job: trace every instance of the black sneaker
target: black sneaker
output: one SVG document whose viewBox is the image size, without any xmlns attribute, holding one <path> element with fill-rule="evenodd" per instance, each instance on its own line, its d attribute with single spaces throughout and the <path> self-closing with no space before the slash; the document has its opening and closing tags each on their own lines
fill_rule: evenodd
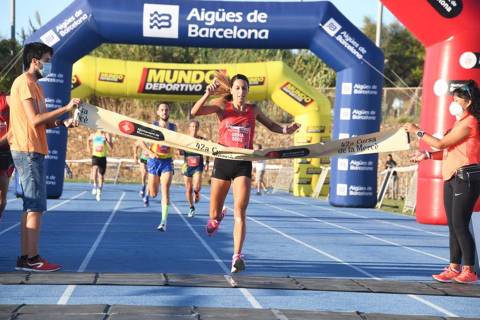
<svg viewBox="0 0 480 320">
<path fill-rule="evenodd" d="M 15 270 L 20 271 L 24 271 L 28 269 L 29 271 L 29 267 L 27 263 L 27 256 L 18 256 L 16 262 Z"/>
</svg>

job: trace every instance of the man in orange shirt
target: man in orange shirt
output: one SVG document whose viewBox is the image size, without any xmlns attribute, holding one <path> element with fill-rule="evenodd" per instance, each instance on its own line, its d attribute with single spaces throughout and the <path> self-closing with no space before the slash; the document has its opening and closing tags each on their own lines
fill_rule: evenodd
<svg viewBox="0 0 480 320">
<path fill-rule="evenodd" d="M 40 78 L 45 77 L 50 73 L 53 49 L 42 43 L 31 43 L 24 46 L 23 57 L 24 73 L 17 77 L 11 87 L 10 100 L 10 129 L 8 133 L 8 140 L 15 166 L 23 192 L 23 212 L 21 223 L 21 256 L 18 257 L 15 269 L 20 270 L 38 272 L 48 272 L 60 270 L 61 266 L 57 264 L 49 263 L 39 255 L 38 248 L 42 213 L 46 210 L 46 173 L 44 167 L 44 159 L 48 152 L 48 148 L 46 136 L 46 129 L 61 126 L 72 127 L 77 125 L 72 118 L 63 121 L 56 118 L 72 110 L 81 100 L 73 98 L 66 106 L 47 112 L 43 91 L 37 82 Z"/>
</svg>

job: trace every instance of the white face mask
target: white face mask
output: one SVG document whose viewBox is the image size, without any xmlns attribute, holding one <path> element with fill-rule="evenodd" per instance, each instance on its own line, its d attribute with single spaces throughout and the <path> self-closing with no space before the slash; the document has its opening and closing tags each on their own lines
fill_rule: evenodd
<svg viewBox="0 0 480 320">
<path fill-rule="evenodd" d="M 46 77 L 47 76 L 51 73 L 52 65 L 50 62 L 42 62 L 42 69 L 39 70 L 40 73 L 42 77 Z"/>
<path fill-rule="evenodd" d="M 461 105 L 457 102 L 453 101 L 449 106 L 449 111 L 451 115 L 456 117 L 458 121 L 459 117 L 460 118 L 464 111 Z"/>
</svg>

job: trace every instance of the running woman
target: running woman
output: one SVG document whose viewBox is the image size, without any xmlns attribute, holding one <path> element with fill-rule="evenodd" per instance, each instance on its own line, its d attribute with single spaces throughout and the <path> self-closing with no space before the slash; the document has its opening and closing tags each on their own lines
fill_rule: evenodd
<svg viewBox="0 0 480 320">
<path fill-rule="evenodd" d="M 100 202 L 102 193 L 104 181 L 104 176 L 106 171 L 107 163 L 107 149 L 113 150 L 113 144 L 112 139 L 109 133 L 98 130 L 96 132 L 91 134 L 88 139 L 87 144 L 87 150 L 89 153 L 92 149 L 92 163 L 91 178 L 93 181 L 92 195 L 96 196 L 96 200 Z"/>
<path fill-rule="evenodd" d="M 190 207 L 188 217 L 191 218 L 195 216 L 195 209 L 194 202 L 197 203 L 200 198 L 200 193 L 202 182 L 202 175 L 203 171 L 208 171 L 209 167 L 209 158 L 207 157 L 204 166 L 204 160 L 202 155 L 185 151 L 182 151 L 184 158 L 184 163 L 182 167 L 182 172 L 184 176 L 185 190 L 186 197 Z M 199 124 L 198 120 L 191 120 L 189 123 L 189 135 L 193 137 L 203 139 L 202 137 L 198 136 Z"/>
<path fill-rule="evenodd" d="M 149 147 L 143 142 L 141 142 L 141 148 L 149 153 L 149 159 L 147 160 L 148 178 L 148 195 L 154 198 L 158 195 L 159 187 L 161 184 L 161 198 L 162 216 L 161 221 L 157 228 L 160 232 L 165 232 L 167 227 L 167 220 L 170 201 L 170 196 L 169 191 L 174 173 L 173 158 L 173 149 L 170 147 L 157 144 L 153 144 Z M 176 131 L 176 125 L 168 121 L 170 106 L 166 103 L 160 103 L 157 110 L 157 116 L 160 118 L 152 124 L 171 130 Z"/>
<path fill-rule="evenodd" d="M 139 194 L 143 201 L 145 207 L 149 207 L 149 198 L 147 190 L 146 191 L 147 185 L 148 173 L 147 162 L 149 158 L 149 154 L 148 150 L 142 150 L 141 141 L 136 141 L 134 145 L 134 159 L 139 165 L 141 177 L 142 186 Z M 146 144 L 147 148 L 149 148 L 149 144 Z M 139 152 L 138 152 L 140 148 L 140 156 L 138 156 Z"/>
<path fill-rule="evenodd" d="M 253 149 L 253 144 L 256 119 L 274 133 L 292 134 L 300 127 L 295 122 L 285 126 L 276 123 L 267 117 L 255 104 L 247 103 L 247 95 L 249 91 L 249 82 L 247 76 L 240 74 L 234 75 L 231 80 L 224 74 L 219 73 L 213 83 L 208 86 L 203 96 L 196 102 L 191 111 L 193 116 L 216 114 L 219 121 L 219 138 L 218 143 L 226 146 Z M 234 228 L 233 233 L 234 243 L 231 272 L 235 273 L 246 269 L 242 250 L 246 234 L 246 210 L 248 205 L 251 188 L 251 181 L 252 165 L 251 161 L 236 161 L 215 158 L 211 182 L 210 218 L 206 227 L 207 234 L 211 236 L 217 231 L 220 223 L 224 217 L 226 210 L 222 209 L 230 187 L 233 186 L 234 208 Z M 207 101 L 213 94 L 221 97 L 210 101 L 207 105 Z"/>
</svg>

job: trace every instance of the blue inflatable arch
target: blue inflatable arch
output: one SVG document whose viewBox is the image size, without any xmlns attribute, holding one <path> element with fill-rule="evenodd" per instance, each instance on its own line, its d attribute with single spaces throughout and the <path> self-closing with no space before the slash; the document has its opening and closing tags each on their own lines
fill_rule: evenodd
<svg viewBox="0 0 480 320">
<path fill-rule="evenodd" d="M 223 48 L 270 48 L 289 49 L 308 48 L 337 72 L 336 85 L 337 89 L 334 112 L 333 140 L 378 131 L 380 122 L 380 108 L 383 79 L 383 53 L 328 1 L 308 2 L 183 1 L 137 0 L 77 0 L 31 36 L 26 42 L 41 41 L 54 48 L 53 73 L 41 81 L 46 96 L 47 108 L 54 109 L 66 104 L 70 97 L 72 64 L 103 43 L 145 44 L 171 46 Z M 372 207 L 376 204 L 377 170 L 378 155 L 369 155 L 343 158 L 333 158 L 331 166 L 330 203 L 336 206 Z M 63 189 L 67 134 L 64 128 L 48 131 L 49 154 L 47 158 L 47 192 L 49 198 L 60 198 Z"/>
</svg>

